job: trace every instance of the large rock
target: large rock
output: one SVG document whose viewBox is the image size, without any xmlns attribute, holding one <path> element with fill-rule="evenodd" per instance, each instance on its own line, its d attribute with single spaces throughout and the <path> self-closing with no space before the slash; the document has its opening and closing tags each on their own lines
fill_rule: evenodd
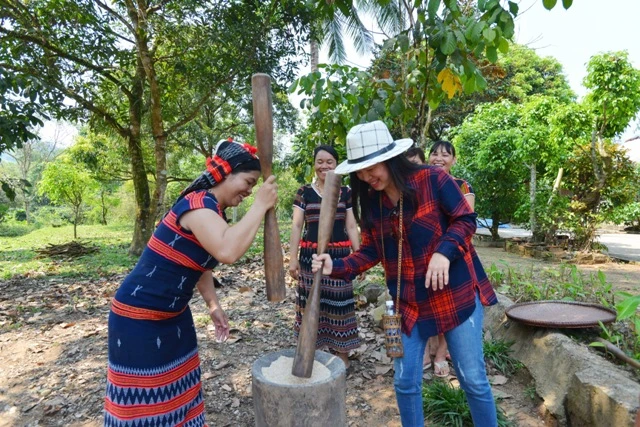
<svg viewBox="0 0 640 427">
<path fill-rule="evenodd" d="M 498 295 L 499 303 L 485 310 L 485 328 L 489 330 L 494 337 L 513 342 L 513 356 L 522 362 L 535 380 L 536 391 L 543 400 L 546 408 L 561 425 L 598 426 L 632 426 L 638 407 L 638 396 L 640 396 L 640 384 L 631 380 L 626 372 L 604 359 L 592 353 L 583 345 L 576 343 L 559 331 L 527 326 L 506 318 L 504 310 L 514 303 L 505 296 Z"/>
</svg>

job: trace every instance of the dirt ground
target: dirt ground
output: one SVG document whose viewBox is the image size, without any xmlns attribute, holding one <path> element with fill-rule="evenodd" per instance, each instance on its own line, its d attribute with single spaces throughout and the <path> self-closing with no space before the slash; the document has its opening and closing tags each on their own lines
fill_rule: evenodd
<svg viewBox="0 0 640 427">
<path fill-rule="evenodd" d="M 25 277 L 0 282 L 0 422 L 0 426 L 101 426 L 107 359 L 107 318 L 110 300 L 122 277 L 113 277 L 94 282 L 57 280 L 44 277 Z M 191 304 L 198 335 L 208 424 L 212 426 L 250 426 L 255 424 L 251 392 L 251 369 L 253 362 L 264 354 L 295 346 L 292 330 L 295 297 L 293 283 L 288 282 L 288 299 L 275 305 L 265 300 L 262 260 L 256 258 L 239 265 L 222 267 L 215 273 L 225 286 L 218 293 L 233 325 L 232 336 L 226 343 L 216 343 L 203 301 L 197 296 Z M 347 416 L 350 427 L 400 426 L 392 382 L 392 364 L 384 353 L 380 330 L 373 326 L 369 311 L 373 307 L 363 305 L 357 313 L 364 345 L 352 355 L 347 380 Z M 538 414 L 538 401 L 533 394 L 526 371 L 511 378 L 504 378 L 490 371 L 496 395 L 502 397 L 500 406 L 518 427 L 545 425 Z M 616 286 L 635 292 L 640 281 L 640 265 L 607 264 L 595 267 L 580 267 L 584 271 L 602 269 Z M 512 265 L 541 268 L 548 264 L 542 261 L 522 258 L 499 249 L 477 248 L 486 266 L 501 259 Z M 431 373 L 425 370 L 425 379 L 431 382 Z"/>
</svg>

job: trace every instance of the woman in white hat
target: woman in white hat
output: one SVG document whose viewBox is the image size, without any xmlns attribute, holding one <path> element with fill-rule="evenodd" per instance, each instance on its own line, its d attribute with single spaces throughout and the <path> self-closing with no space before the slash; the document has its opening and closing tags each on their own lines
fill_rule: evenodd
<svg viewBox="0 0 640 427">
<path fill-rule="evenodd" d="M 422 385 L 423 356 L 428 337 L 444 333 L 458 378 L 467 398 L 475 425 L 485 427 L 497 426 L 496 407 L 486 375 L 482 345 L 483 305 L 496 304 L 497 298 L 471 245 L 471 239 L 476 227 L 476 215 L 469 206 L 454 179 L 440 168 L 412 164 L 403 154 L 414 142 L 410 139 L 393 140 L 384 122 L 377 121 L 354 126 L 347 136 L 347 160 L 335 169 L 338 174 L 350 174 L 354 214 L 361 227 L 362 244 L 359 250 L 344 258 L 332 260 L 328 254 L 314 255 L 313 272 L 323 267 L 323 274 L 335 277 L 352 278 L 381 262 L 385 271 L 387 286 L 394 301 L 399 301 L 402 329 L 403 356 L 395 358 L 394 385 L 403 426 L 423 426 Z"/>
</svg>

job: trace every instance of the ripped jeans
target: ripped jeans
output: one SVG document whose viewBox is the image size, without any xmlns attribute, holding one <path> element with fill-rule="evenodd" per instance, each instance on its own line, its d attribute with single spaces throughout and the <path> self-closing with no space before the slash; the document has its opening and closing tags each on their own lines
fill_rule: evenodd
<svg viewBox="0 0 640 427">
<path fill-rule="evenodd" d="M 476 294 L 476 308 L 472 315 L 464 322 L 452 330 L 445 333 L 445 337 L 458 379 L 469 404 L 475 427 L 493 427 L 497 426 L 496 406 L 486 374 L 482 343 L 483 308 Z M 424 421 L 422 393 L 423 358 L 427 341 L 420 337 L 416 327 L 410 337 L 403 333 L 402 340 L 404 348 L 404 357 L 394 359 L 395 374 L 394 379 L 394 384 L 398 406 L 403 427 L 424 427 Z"/>
</svg>

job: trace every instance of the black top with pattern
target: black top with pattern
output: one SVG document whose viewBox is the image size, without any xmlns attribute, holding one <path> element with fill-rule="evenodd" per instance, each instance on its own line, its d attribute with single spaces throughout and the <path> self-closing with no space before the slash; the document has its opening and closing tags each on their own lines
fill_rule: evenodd
<svg viewBox="0 0 640 427">
<path fill-rule="evenodd" d="M 294 201 L 294 205 L 304 211 L 305 223 L 305 227 L 302 238 L 303 241 L 317 243 L 320 209 L 322 198 L 310 183 L 299 188 Z M 342 186 L 340 193 L 339 200 L 334 222 L 333 230 L 330 242 L 339 242 L 350 241 L 346 229 L 346 211 L 352 208 L 351 201 L 351 189 L 347 186 Z"/>
</svg>

